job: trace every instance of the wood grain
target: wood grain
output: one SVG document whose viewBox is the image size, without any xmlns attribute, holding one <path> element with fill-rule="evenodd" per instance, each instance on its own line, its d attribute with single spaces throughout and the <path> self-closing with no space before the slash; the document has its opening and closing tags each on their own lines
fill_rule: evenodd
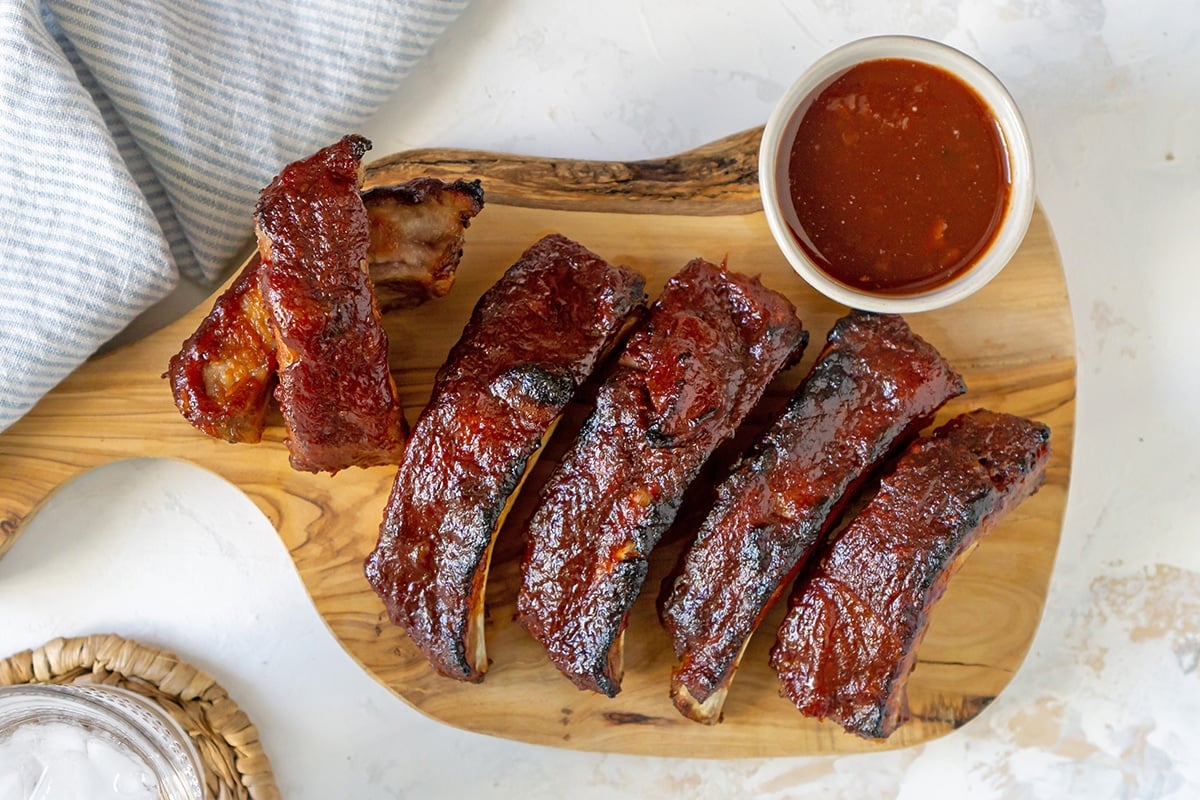
<svg viewBox="0 0 1200 800">
<path fill-rule="evenodd" d="M 908 746 L 943 734 L 974 718 L 1011 680 L 1037 628 L 1057 550 L 1069 481 L 1074 428 L 1075 348 L 1066 288 L 1049 227 L 1039 209 L 1017 258 L 987 288 L 956 307 L 909 317 L 912 327 L 936 345 L 965 376 L 970 390 L 944 410 L 939 419 L 980 405 L 1040 419 L 1052 427 L 1054 452 L 1047 483 L 979 546 L 936 609 L 909 686 L 913 718 L 885 743 L 870 743 L 845 734 L 833 725 L 804 718 L 782 699 L 766 658 L 781 609 L 753 639 L 718 726 L 702 727 L 678 716 L 666 695 L 672 655 L 652 607 L 659 583 L 683 544 L 679 532 L 669 536 L 654 558 L 646 592 L 633 611 L 626 641 L 627 672 L 622 693 L 612 700 L 579 692 L 557 673 L 514 620 L 518 525 L 529 510 L 529 490 L 519 497 L 499 538 L 488 588 L 488 649 L 493 666 L 484 684 L 461 684 L 436 676 L 387 617 L 362 575 L 362 561 L 374 544 L 393 469 L 348 470 L 332 477 L 290 471 L 279 419 L 272 420 L 261 445 L 232 445 L 205 438 L 178 416 L 162 373 L 171 354 L 208 311 L 210 303 L 136 344 L 92 360 L 66 380 L 0 438 L 0 555 L 12 544 L 25 521 L 54 489 L 95 465 L 134 456 L 177 458 L 204 466 L 245 490 L 278 529 L 312 598 L 334 635 L 363 668 L 416 708 L 436 719 L 471 730 L 548 745 L 630 753 L 718 757 L 860 752 Z M 393 367 L 411 422 L 429 395 L 432 379 L 481 293 L 538 237 L 554 230 L 576 239 L 613 262 L 623 262 L 645 273 L 652 297 L 670 275 L 695 256 L 728 261 L 731 269 L 761 274 L 765 283 L 791 296 L 815 341 L 803 363 L 773 385 L 767 405 L 785 397 L 807 370 L 832 322 L 846 310 L 818 296 L 792 272 L 773 244 L 761 212 L 754 175 L 759 131 L 755 129 L 673 158 L 633 163 L 574 162 L 474 152 L 426 150 L 387 157 L 368 168 L 368 184 L 388 183 L 423 174 L 483 179 L 488 204 L 470 229 L 458 284 L 448 298 L 387 317 Z M 544 477 L 572 426 L 568 417 L 529 478 L 533 487 Z M 711 472 L 682 510 L 684 522 L 702 514 Z"/>
</svg>

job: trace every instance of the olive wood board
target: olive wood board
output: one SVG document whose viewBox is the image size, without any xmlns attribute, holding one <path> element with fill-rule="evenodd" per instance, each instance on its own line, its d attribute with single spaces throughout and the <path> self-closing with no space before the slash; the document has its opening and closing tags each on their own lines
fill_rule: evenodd
<svg viewBox="0 0 1200 800">
<path fill-rule="evenodd" d="M 1075 345 L 1064 275 L 1047 222 L 1039 208 L 1017 257 L 986 288 L 950 308 L 909 316 L 911 327 L 938 347 L 967 380 L 968 392 L 944 408 L 937 422 L 970 408 L 985 407 L 1036 418 L 1052 426 L 1053 456 L 1045 485 L 981 542 L 936 607 L 908 686 L 911 718 L 885 742 L 870 742 L 845 733 L 833 723 L 805 718 L 782 698 L 766 657 L 782 613 L 782 602 L 751 641 L 717 726 L 703 726 L 680 717 L 667 697 L 673 655 L 654 608 L 662 579 L 674 564 L 720 470 L 708 467 L 681 510 L 680 521 L 653 556 L 651 573 L 626 630 L 624 689 L 613 699 L 578 691 L 554 669 L 535 642 L 514 620 L 521 519 L 528 516 L 532 490 L 520 494 L 499 536 L 487 589 L 489 674 L 481 684 L 460 683 L 434 674 L 401 631 L 389 623 L 361 568 L 375 542 L 394 468 L 350 469 L 334 475 L 300 473 L 289 468 L 281 419 L 274 413 L 261 445 L 234 445 L 206 438 L 179 416 L 163 374 L 169 358 L 212 306 L 208 301 L 162 331 L 85 363 L 0 437 L 0 555 L 13 543 L 23 524 L 52 491 L 86 469 L 122 458 L 162 457 L 186 460 L 222 476 L 247 493 L 276 527 L 317 609 L 337 639 L 367 672 L 422 713 L 460 728 L 539 744 L 597 751 L 700 757 L 773 756 L 861 752 L 909 746 L 945 734 L 977 716 L 1012 679 L 1036 631 L 1052 573 L 1068 491 L 1074 427 Z M 386 316 L 392 366 L 411 423 L 428 399 L 434 376 L 480 296 L 540 235 L 561 231 L 614 263 L 626 263 L 645 274 L 651 299 L 684 263 L 697 255 L 750 274 L 790 297 L 812 338 L 802 363 L 773 383 L 763 408 L 778 407 L 807 371 L 832 324 L 846 309 L 820 297 L 793 273 L 770 237 L 757 191 L 756 164 L 760 130 L 755 128 L 672 158 L 628 163 L 572 161 L 457 150 L 415 150 L 378 160 L 367 168 L 367 185 L 395 183 L 420 175 L 482 179 L 487 204 L 470 228 L 456 286 L 448 297 Z M 529 475 L 530 488 L 544 479 L 582 413 L 573 407 Z M 770 413 L 761 409 L 746 423 L 749 431 L 763 427 Z"/>
</svg>

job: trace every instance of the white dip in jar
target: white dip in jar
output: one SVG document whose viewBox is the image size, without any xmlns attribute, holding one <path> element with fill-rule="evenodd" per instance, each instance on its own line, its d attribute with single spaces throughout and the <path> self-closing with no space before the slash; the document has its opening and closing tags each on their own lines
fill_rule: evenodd
<svg viewBox="0 0 1200 800">
<path fill-rule="evenodd" d="M 142 696 L 110 686 L 22 686 L 0 688 L 0 800 L 204 800 L 201 785 L 202 768 L 195 750 L 185 733 L 163 710 Z"/>
</svg>

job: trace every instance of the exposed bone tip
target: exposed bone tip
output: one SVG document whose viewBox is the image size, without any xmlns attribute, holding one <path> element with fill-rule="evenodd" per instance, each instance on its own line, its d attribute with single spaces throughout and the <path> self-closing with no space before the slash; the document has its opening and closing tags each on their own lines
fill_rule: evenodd
<svg viewBox="0 0 1200 800">
<path fill-rule="evenodd" d="M 727 687 L 722 687 L 715 690 L 702 702 L 694 696 L 686 685 L 673 678 L 670 696 L 675 706 L 683 716 L 696 722 L 707 725 L 715 725 L 722 721 L 723 717 L 722 710 L 727 693 Z"/>
</svg>

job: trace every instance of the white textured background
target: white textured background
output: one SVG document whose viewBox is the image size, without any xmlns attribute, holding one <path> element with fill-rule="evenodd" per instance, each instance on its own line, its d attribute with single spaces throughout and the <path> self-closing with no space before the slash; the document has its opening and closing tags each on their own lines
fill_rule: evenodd
<svg viewBox="0 0 1200 800">
<path fill-rule="evenodd" d="M 1056 234 L 1066 269 L 1078 341 L 1078 422 L 1071 498 L 1045 617 L 1031 653 L 1015 680 L 979 718 L 949 737 L 913 749 L 871 756 L 714 762 L 592 755 L 527 746 L 456 731 L 423 718 L 373 683 L 342 652 L 313 610 L 274 531 L 247 499 L 215 477 L 187 465 L 145 461 L 113 465 L 87 475 L 53 497 L 0 566 L 0 655 L 40 644 L 50 637 L 111 630 L 172 649 L 217 676 L 258 724 L 286 798 L 597 797 L 1195 798 L 1200 792 L 1200 426 L 1200 341 L 1195 322 L 1200 276 L 1200 7 L 1197 1 L 1017 0 L 1001 3 L 942 0 L 704 3 L 669 0 L 595 3 L 477 0 L 364 133 L 374 140 L 376 156 L 412 147 L 461 146 L 547 156 L 629 159 L 668 155 L 762 123 L 789 82 L 819 54 L 852 38 L 879 33 L 917 33 L 955 44 L 983 61 L 1006 82 L 1027 117 L 1037 158 L 1039 196 Z M 204 294 L 183 291 L 151 320 L 174 315 Z"/>
</svg>

